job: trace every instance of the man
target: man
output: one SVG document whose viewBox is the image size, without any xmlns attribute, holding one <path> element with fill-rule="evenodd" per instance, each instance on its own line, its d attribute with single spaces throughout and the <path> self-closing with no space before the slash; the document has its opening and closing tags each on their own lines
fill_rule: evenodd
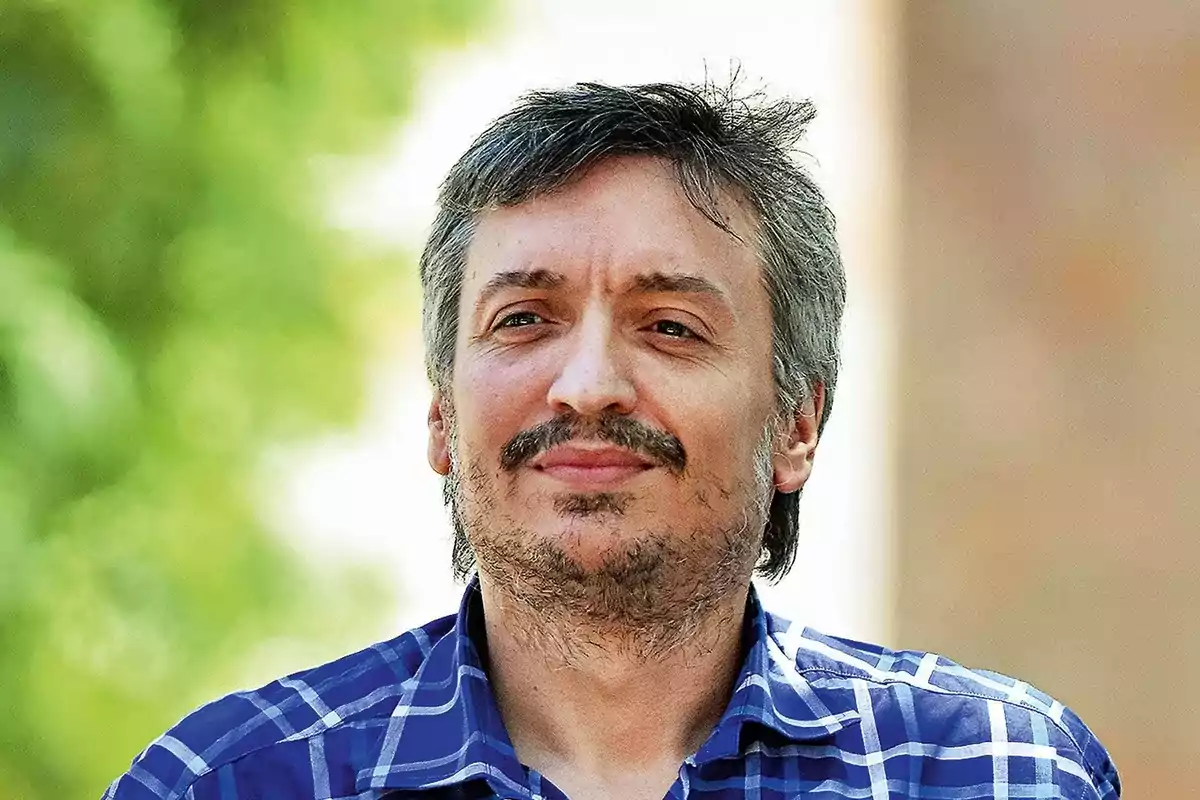
<svg viewBox="0 0 1200 800">
<path fill-rule="evenodd" d="M 435 392 L 429 416 L 431 466 L 443 476 L 455 528 L 455 571 L 470 578 L 458 613 L 359 653 L 204 706 L 150 746 L 108 791 L 117 800 L 144 798 L 576 798 L 1117 798 L 1120 784 L 1108 754 L 1076 715 L 1021 681 L 966 669 L 932 654 L 896 652 L 803 630 L 761 609 L 750 577 L 781 577 L 796 557 L 797 503 L 833 400 L 844 280 L 832 218 L 820 191 L 788 155 L 815 112 L 809 103 L 763 103 L 712 90 L 666 85 L 620 88 L 587 84 L 529 96 L 485 132 L 450 171 L 421 265 L 428 370 Z"/>
</svg>

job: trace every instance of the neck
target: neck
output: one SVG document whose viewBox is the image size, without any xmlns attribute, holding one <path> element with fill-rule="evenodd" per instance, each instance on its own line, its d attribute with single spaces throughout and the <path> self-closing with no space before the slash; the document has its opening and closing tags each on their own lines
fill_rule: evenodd
<svg viewBox="0 0 1200 800">
<path fill-rule="evenodd" d="M 609 620 L 602 624 L 579 618 L 566 619 L 529 606 L 480 573 L 490 665 L 489 675 L 506 728 L 522 762 L 559 781 L 558 775 L 585 776 L 595 785 L 626 775 L 669 774 L 672 781 L 682 760 L 699 748 L 724 712 L 742 662 L 741 640 L 748 581 L 687 623 L 685 635 L 668 635 L 660 629 L 619 630 Z"/>
</svg>

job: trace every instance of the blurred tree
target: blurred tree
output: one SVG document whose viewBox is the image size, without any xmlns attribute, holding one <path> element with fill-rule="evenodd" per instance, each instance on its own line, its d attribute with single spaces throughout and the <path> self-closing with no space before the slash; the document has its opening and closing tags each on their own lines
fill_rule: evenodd
<svg viewBox="0 0 1200 800">
<path fill-rule="evenodd" d="M 0 687 L 0 796 L 19 798 L 95 797 L 151 737 L 240 673 L 247 653 L 267 639 L 297 633 L 347 638 L 347 623 L 368 618 L 381 581 L 309 569 L 263 528 L 253 492 L 263 447 L 349 421 L 357 406 L 365 347 L 364 300 L 383 280 L 381 264 L 353 256 L 322 223 L 324 199 L 314 179 L 313 157 L 364 148 L 404 110 L 418 61 L 432 47 L 458 38 L 478 19 L 481 0 L 311 0 L 0 0 Z"/>
</svg>

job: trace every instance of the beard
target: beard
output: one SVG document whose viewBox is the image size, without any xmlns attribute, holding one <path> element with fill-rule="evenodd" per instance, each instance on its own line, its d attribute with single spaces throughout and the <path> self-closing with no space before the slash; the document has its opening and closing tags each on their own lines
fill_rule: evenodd
<svg viewBox="0 0 1200 800">
<path fill-rule="evenodd" d="M 659 660 L 686 644 L 698 642 L 717 614 L 740 614 L 750 579 L 760 555 L 771 492 L 771 458 L 775 420 L 765 426 L 742 477 L 725 486 L 715 475 L 692 476 L 679 440 L 623 417 L 586 425 L 576 418 L 565 418 L 517 435 L 501 455 L 502 471 L 489 473 L 478 459 L 462 458 L 452 427 L 452 465 L 445 489 L 456 536 L 455 549 L 466 548 L 488 581 L 527 624 L 519 633 L 530 646 L 553 651 L 566 663 L 577 662 L 601 649 L 642 661 Z M 704 509 L 701 525 L 675 526 L 666 512 L 654 526 L 630 531 L 626 513 L 632 504 L 650 500 L 626 492 L 560 493 L 552 496 L 552 506 L 563 522 L 559 536 L 535 534 L 500 509 L 499 498 L 515 496 L 512 478 L 521 465 L 551 446 L 575 438 L 608 440 L 658 460 L 679 480 L 687 480 L 695 487 L 683 508 Z M 605 543 L 599 550 L 589 546 L 597 541 Z M 580 537 L 598 537 L 586 544 Z"/>
</svg>

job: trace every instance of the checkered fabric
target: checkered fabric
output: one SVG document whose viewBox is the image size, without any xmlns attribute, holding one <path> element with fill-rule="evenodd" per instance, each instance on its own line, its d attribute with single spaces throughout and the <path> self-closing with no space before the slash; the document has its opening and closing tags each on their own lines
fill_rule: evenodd
<svg viewBox="0 0 1200 800">
<path fill-rule="evenodd" d="M 995 674 L 970 670 L 930 653 L 892 651 L 817 633 L 764 612 L 752 590 L 745 623 L 746 659 L 726 712 L 702 747 L 684 762 L 667 798 L 941 798 L 945 800 L 1041 798 L 1119 798 L 1120 782 L 1107 752 L 1074 712 L 1025 683 Z M 500 797 L 527 800 L 561 800 L 566 796 L 546 778 L 520 764 L 504 727 L 475 643 L 483 642 L 481 597 L 472 581 L 458 613 L 326 665 L 284 678 L 257 690 L 232 694 L 197 710 L 149 746 L 105 793 L 106 800 L 181 798 L 193 800 L 301 800 Z"/>
</svg>

